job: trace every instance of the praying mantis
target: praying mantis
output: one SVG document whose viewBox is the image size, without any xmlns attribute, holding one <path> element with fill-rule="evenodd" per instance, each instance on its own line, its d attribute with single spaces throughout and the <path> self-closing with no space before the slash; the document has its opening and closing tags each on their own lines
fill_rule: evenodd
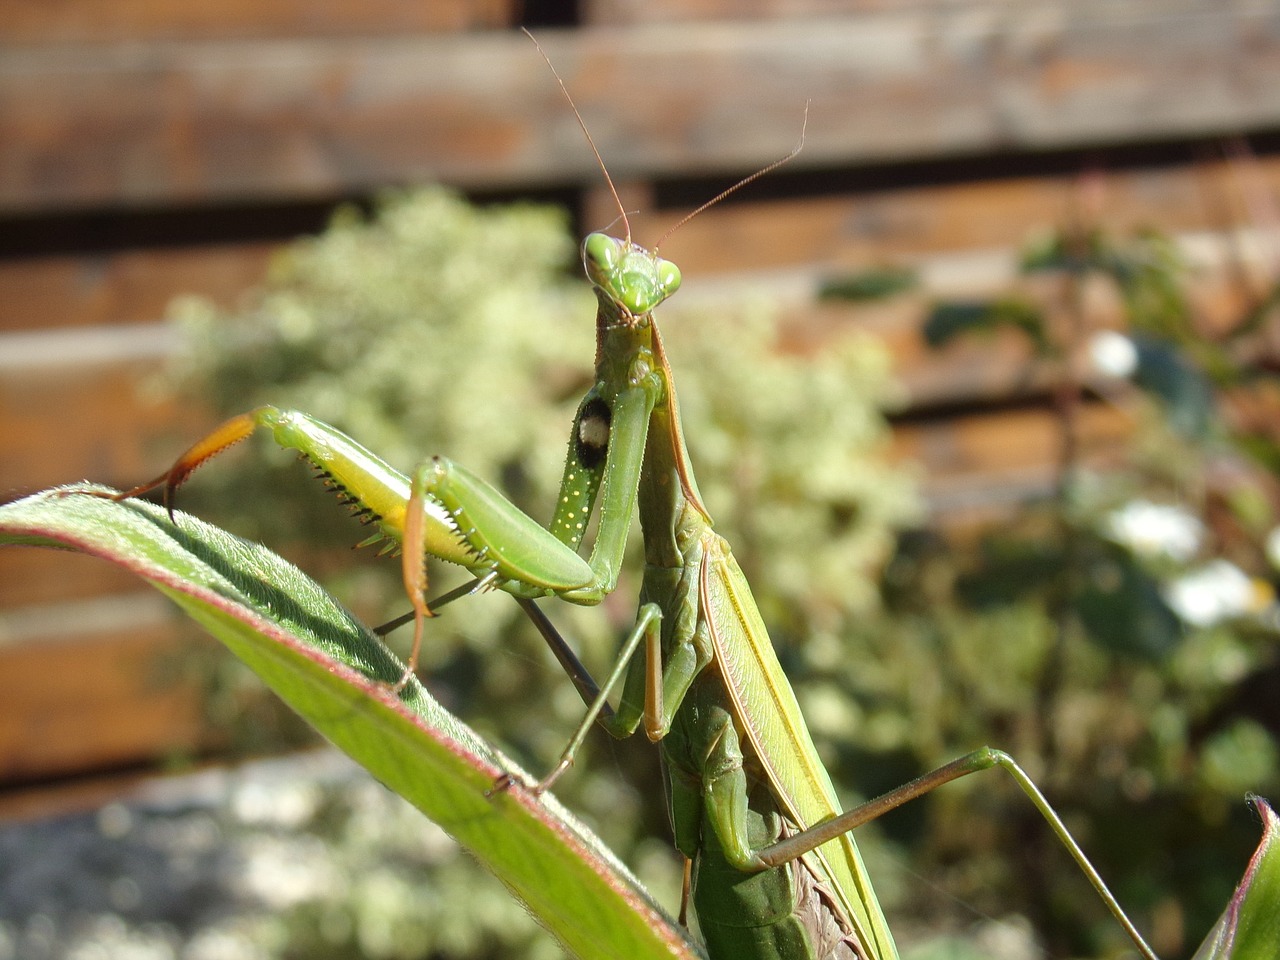
<svg viewBox="0 0 1280 960">
<path fill-rule="evenodd" d="M 511 594 L 533 616 L 591 706 L 555 768 L 531 789 L 545 792 L 566 771 L 591 727 L 598 722 L 614 735 L 627 736 L 640 727 L 663 747 L 667 793 L 676 845 L 690 865 L 690 893 L 711 958 L 857 957 L 874 960 L 897 957 L 896 947 L 850 830 L 958 776 L 999 765 L 1010 772 L 1049 821 L 1147 957 L 1154 958 L 1037 789 L 1008 755 L 984 747 L 868 804 L 843 813 L 730 546 L 716 531 L 698 490 L 682 430 L 672 372 L 653 311 L 681 286 L 678 267 L 632 242 L 629 224 L 622 239 L 594 232 L 583 243 L 583 261 L 597 296 L 595 379 L 574 416 L 554 517 L 546 528 L 514 506 L 500 491 L 456 462 L 433 456 L 406 477 L 337 429 L 300 412 L 265 406 L 233 418 L 194 444 L 160 477 L 118 495 L 121 500 L 163 487 L 166 501 L 198 466 L 258 430 L 267 429 L 279 445 L 297 450 L 320 469 L 375 526 L 374 537 L 400 544 L 404 584 L 413 607 L 414 640 L 402 686 L 411 675 L 436 603 L 427 605 L 427 555 L 459 564 L 476 577 L 463 592 L 495 587 Z M 599 688 L 569 653 L 532 601 L 549 596 L 589 606 L 616 589 L 631 517 L 639 512 L 646 564 L 636 621 L 609 676 Z M 581 554 L 591 518 L 599 519 L 589 557 Z M 616 711 L 606 700 L 621 686 Z M 519 787 L 504 779 L 494 789 Z"/>
</svg>

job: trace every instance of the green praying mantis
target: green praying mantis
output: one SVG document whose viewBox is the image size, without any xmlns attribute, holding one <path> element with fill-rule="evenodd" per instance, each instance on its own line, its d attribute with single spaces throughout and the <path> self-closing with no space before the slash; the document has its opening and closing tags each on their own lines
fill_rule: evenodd
<svg viewBox="0 0 1280 960">
<path fill-rule="evenodd" d="M 195 468 L 261 428 L 311 461 L 375 527 L 370 540 L 400 545 L 405 589 L 413 606 L 414 637 L 402 687 L 414 670 L 429 618 L 442 603 L 480 589 L 501 589 L 516 598 L 538 625 L 590 707 L 555 768 L 531 790 L 545 792 L 567 770 L 592 726 L 599 723 L 615 736 L 629 736 L 639 727 L 663 748 L 666 789 L 676 845 L 686 859 L 687 886 L 712 960 L 848 957 L 888 960 L 898 954 L 851 830 L 949 780 L 996 766 L 1007 769 L 1039 809 L 1147 958 L 1154 956 L 1033 783 L 1007 754 L 984 747 L 862 806 L 842 812 L 746 582 L 728 544 L 717 532 L 698 491 L 683 434 L 673 377 L 653 311 L 681 285 L 678 267 L 632 241 L 625 211 L 623 239 L 592 232 L 582 245 L 583 261 L 597 296 L 595 378 L 574 416 L 556 508 L 546 528 L 513 505 L 500 491 L 459 464 L 432 456 L 406 477 L 337 429 L 300 412 L 264 406 L 227 421 L 184 452 L 164 475 L 118 495 L 121 500 L 163 487 L 166 504 Z M 583 605 L 597 604 L 617 586 L 630 521 L 637 512 L 643 533 L 645 566 L 637 616 L 610 676 L 598 687 L 533 602 L 548 596 Z M 475 577 L 462 589 L 428 605 L 425 559 L 430 555 L 460 565 Z M 591 520 L 597 527 L 589 556 L 581 554 Z M 621 687 L 616 709 L 606 702 Z M 505 778 L 494 789 L 518 786 Z"/>
</svg>

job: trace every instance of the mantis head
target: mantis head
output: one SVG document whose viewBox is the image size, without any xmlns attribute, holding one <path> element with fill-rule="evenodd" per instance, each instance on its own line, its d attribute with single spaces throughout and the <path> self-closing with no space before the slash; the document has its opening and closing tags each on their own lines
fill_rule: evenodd
<svg viewBox="0 0 1280 960">
<path fill-rule="evenodd" d="M 633 316 L 648 314 L 678 289 L 682 275 L 676 265 L 637 245 L 596 232 L 587 236 L 583 244 L 583 260 L 588 277 L 597 288 Z"/>
</svg>

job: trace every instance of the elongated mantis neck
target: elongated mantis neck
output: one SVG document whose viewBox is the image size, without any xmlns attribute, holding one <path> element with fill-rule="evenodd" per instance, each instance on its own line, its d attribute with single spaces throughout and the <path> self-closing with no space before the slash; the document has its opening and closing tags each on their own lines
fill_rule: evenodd
<svg viewBox="0 0 1280 960">
<path fill-rule="evenodd" d="M 623 309 L 607 290 L 596 288 L 598 302 L 596 370 L 598 379 L 613 382 L 625 382 L 639 372 L 630 369 L 637 358 L 642 357 L 651 369 L 653 323 L 651 314 L 634 315 Z"/>
</svg>

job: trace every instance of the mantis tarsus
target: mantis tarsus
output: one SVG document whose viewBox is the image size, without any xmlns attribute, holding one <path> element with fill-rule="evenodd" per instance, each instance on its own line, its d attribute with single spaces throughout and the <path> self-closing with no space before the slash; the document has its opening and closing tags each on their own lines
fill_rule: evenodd
<svg viewBox="0 0 1280 960">
<path fill-rule="evenodd" d="M 595 381 L 577 408 L 555 514 L 546 528 L 515 507 L 495 488 L 459 465 L 438 457 L 424 461 L 406 478 L 341 432 L 305 414 L 266 406 L 231 419 L 187 450 L 163 476 L 119 495 L 128 498 L 162 486 L 167 497 L 201 463 L 262 427 L 313 462 L 377 527 L 371 541 L 386 538 L 402 545 L 404 584 L 414 606 L 414 640 L 405 681 L 415 665 L 427 618 L 425 558 L 429 554 L 464 566 L 477 577 L 464 592 L 490 586 L 513 594 L 535 617 L 591 707 L 556 767 L 534 790 L 546 790 L 566 770 L 591 726 L 598 721 L 617 737 L 631 734 L 642 722 L 649 739 L 662 742 L 675 843 L 693 866 L 692 897 L 712 958 L 897 957 L 896 947 L 850 832 L 855 827 L 949 780 L 997 765 L 1009 770 L 1069 849 L 1147 958 L 1154 957 L 1032 782 L 1006 754 L 985 747 L 852 811 L 841 811 L 741 571 L 700 498 L 683 437 L 672 374 L 652 311 L 679 288 L 677 267 L 631 241 L 629 227 L 623 240 L 593 232 L 583 243 L 584 265 L 598 297 Z M 596 604 L 615 588 L 631 518 L 637 507 L 644 535 L 645 569 L 637 619 L 603 688 L 597 688 L 531 603 L 549 595 L 580 604 Z M 589 522 L 598 512 L 599 522 L 589 560 L 578 554 Z M 606 696 L 622 684 L 616 713 L 606 708 Z"/>
</svg>

